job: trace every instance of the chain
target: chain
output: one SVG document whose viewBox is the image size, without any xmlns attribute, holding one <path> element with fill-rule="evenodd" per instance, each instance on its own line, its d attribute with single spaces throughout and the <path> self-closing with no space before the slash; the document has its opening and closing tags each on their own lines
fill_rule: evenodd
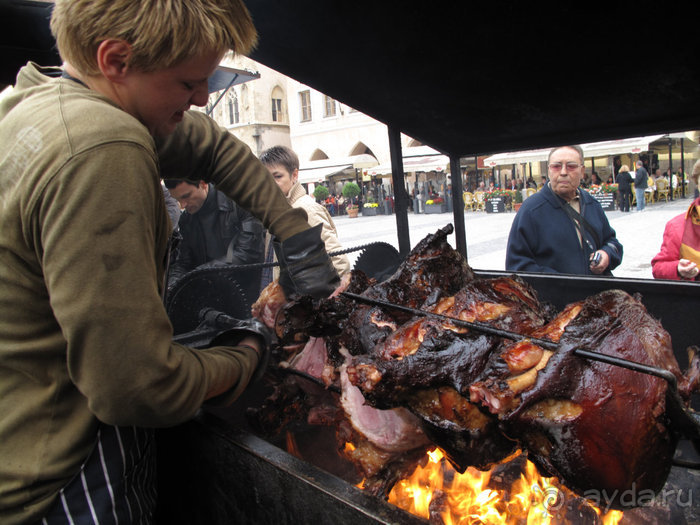
<svg viewBox="0 0 700 525">
<path fill-rule="evenodd" d="M 191 271 L 186 274 L 187 276 L 194 275 L 225 271 L 248 270 L 273 267 L 281 265 L 279 262 L 264 262 L 262 263 L 255 263 L 236 265 L 227 264 L 223 265 L 196 269 Z M 330 257 L 336 256 L 363 250 L 373 245 L 381 243 L 375 242 L 353 247 L 327 253 Z"/>
</svg>

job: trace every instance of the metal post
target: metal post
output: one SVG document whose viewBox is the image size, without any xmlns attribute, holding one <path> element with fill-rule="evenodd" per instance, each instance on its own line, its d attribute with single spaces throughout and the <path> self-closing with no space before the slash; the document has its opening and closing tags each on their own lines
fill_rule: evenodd
<svg viewBox="0 0 700 525">
<path fill-rule="evenodd" d="M 467 260 L 467 251 L 465 227 L 465 220 L 463 194 L 463 189 L 460 164 L 460 157 L 457 155 L 450 155 L 450 169 L 452 176 L 452 197 L 455 234 L 456 250 Z M 476 166 L 478 169 L 478 162 Z"/>
<path fill-rule="evenodd" d="M 408 219 L 408 194 L 405 190 L 404 183 L 404 173 L 402 155 L 402 150 L 400 136 L 400 131 L 392 126 L 388 126 L 389 143 L 392 168 L 392 183 L 396 191 L 394 198 L 395 211 L 399 249 L 400 254 L 407 255 L 411 249 Z"/>
<path fill-rule="evenodd" d="M 682 198 L 686 198 L 685 185 L 685 180 L 684 157 L 684 139 L 681 137 L 680 142 L 681 159 L 680 162 L 681 170 L 681 175 L 679 183 L 681 184 L 681 194 Z"/>
<path fill-rule="evenodd" d="M 673 139 L 669 136 L 668 143 L 669 166 L 670 175 L 669 173 L 670 200 L 673 200 L 673 195 L 674 191 L 673 184 L 672 159 L 672 143 Z"/>
<path fill-rule="evenodd" d="M 239 74 L 235 74 L 232 79 L 229 83 L 227 87 L 223 89 L 218 97 L 214 103 L 206 112 L 207 116 L 211 116 L 215 107 L 217 106 L 220 101 L 228 91 L 234 84 L 240 75 Z"/>
</svg>

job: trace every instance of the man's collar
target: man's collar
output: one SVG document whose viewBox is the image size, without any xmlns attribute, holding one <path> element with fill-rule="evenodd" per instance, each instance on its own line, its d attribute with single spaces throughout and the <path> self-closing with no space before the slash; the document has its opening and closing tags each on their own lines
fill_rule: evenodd
<svg viewBox="0 0 700 525">
<path fill-rule="evenodd" d="M 213 186 L 209 184 L 208 189 L 207 195 L 203 204 L 198 213 L 200 212 L 209 213 L 217 208 L 217 203 L 216 192 L 213 187 Z"/>
<path fill-rule="evenodd" d="M 581 196 L 581 191 L 580 187 L 577 187 L 575 196 L 569 201 L 568 201 L 556 193 L 554 191 L 551 186 L 551 183 L 548 181 L 546 185 L 550 192 L 562 205 L 577 201 L 581 201 L 580 194 Z"/>
</svg>

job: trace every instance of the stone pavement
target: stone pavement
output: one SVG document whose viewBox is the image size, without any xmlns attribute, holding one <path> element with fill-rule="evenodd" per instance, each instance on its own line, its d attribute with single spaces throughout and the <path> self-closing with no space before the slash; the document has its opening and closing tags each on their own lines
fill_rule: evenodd
<svg viewBox="0 0 700 525">
<path fill-rule="evenodd" d="M 617 277 L 652 279 L 650 261 L 660 248 L 665 225 L 670 219 L 686 210 L 693 200 L 687 198 L 667 202 L 648 204 L 645 211 L 625 213 L 618 211 L 607 212 L 608 218 L 623 246 L 624 251 L 622 264 L 612 273 Z M 505 258 L 507 239 L 515 212 L 491 214 L 469 211 L 465 215 L 468 262 L 474 269 L 505 270 Z M 398 248 L 395 215 L 364 217 L 360 216 L 352 219 L 346 216 L 334 217 L 334 221 L 338 229 L 340 241 L 344 248 L 357 246 L 375 241 L 387 242 Z M 434 214 L 414 214 L 409 212 L 410 241 L 412 248 L 425 236 L 454 221 L 452 213 Z M 453 233 L 447 238 L 454 247 L 455 243 Z M 348 254 L 352 262 L 359 252 Z"/>
</svg>

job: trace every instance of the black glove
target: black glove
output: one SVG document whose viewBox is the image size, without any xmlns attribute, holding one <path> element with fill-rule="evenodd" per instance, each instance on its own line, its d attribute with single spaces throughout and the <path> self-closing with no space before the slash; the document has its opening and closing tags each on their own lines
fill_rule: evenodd
<svg viewBox="0 0 700 525">
<path fill-rule="evenodd" d="M 212 339 L 210 346 L 237 346 L 244 337 L 252 335 L 259 337 L 262 343 L 258 354 L 259 358 L 258 364 L 251 380 L 251 383 L 255 382 L 262 378 L 266 370 L 269 360 L 271 344 L 273 340 L 273 332 L 265 325 L 257 319 L 253 318 L 245 320 L 239 320 L 224 314 L 212 311 L 212 315 L 217 315 L 217 319 L 213 321 L 220 326 L 225 325 L 230 328 L 220 333 Z"/>
<path fill-rule="evenodd" d="M 279 282 L 288 298 L 293 294 L 308 295 L 318 299 L 327 297 L 336 289 L 340 282 L 339 277 L 325 249 L 325 245 L 320 236 L 322 223 L 297 234 L 282 242 L 273 241 L 274 249 L 281 267 Z"/>
</svg>

